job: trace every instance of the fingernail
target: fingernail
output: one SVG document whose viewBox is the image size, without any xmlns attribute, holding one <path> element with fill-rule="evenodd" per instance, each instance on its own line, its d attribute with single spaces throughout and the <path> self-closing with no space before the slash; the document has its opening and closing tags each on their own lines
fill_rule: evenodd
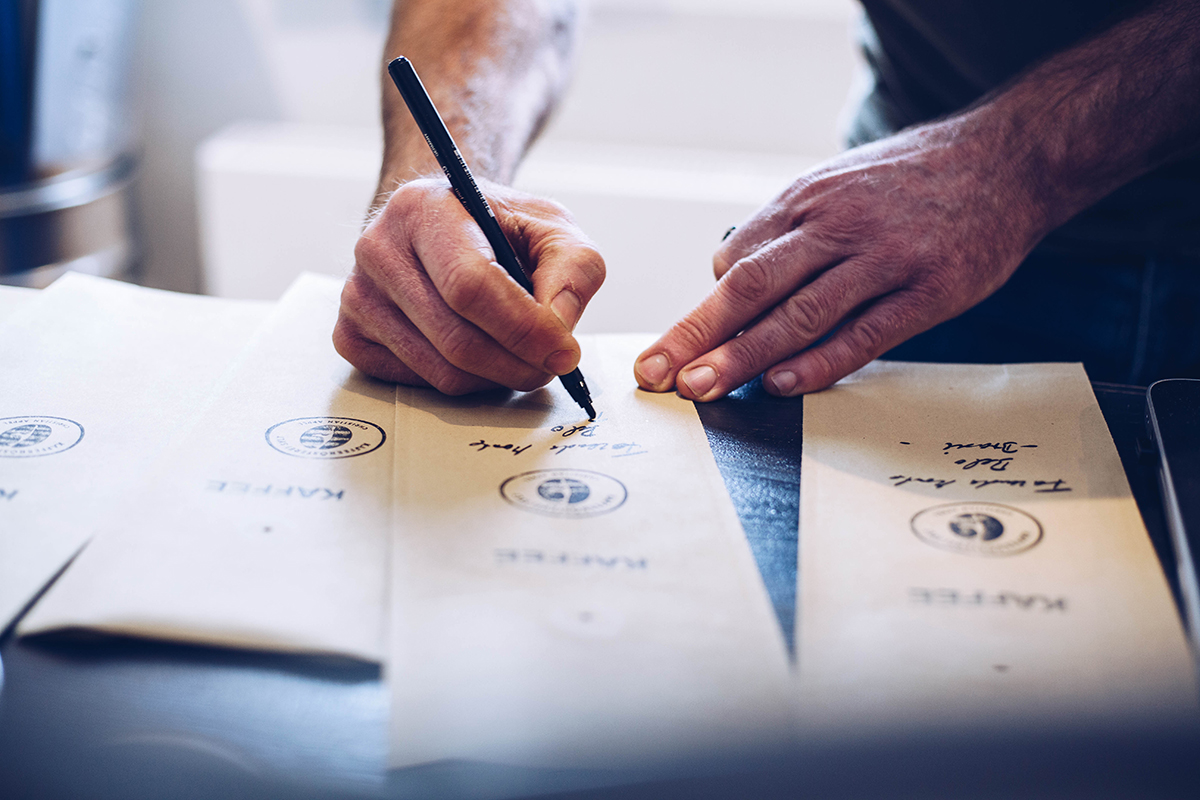
<svg viewBox="0 0 1200 800">
<path fill-rule="evenodd" d="M 659 353 L 647 357 L 638 362 L 636 369 L 642 383 L 650 387 L 656 387 L 665 380 L 670 368 L 669 362 L 664 354 Z"/>
<path fill-rule="evenodd" d="M 701 365 L 681 373 L 680 378 L 696 398 L 700 398 L 709 392 L 715 383 L 717 376 L 716 372 L 711 366 Z"/>
<path fill-rule="evenodd" d="M 557 375 L 561 375 L 570 372 L 577 364 L 577 358 L 574 352 L 570 350 L 560 350 L 553 353 L 544 360 L 544 367 L 547 371 Z"/>
<path fill-rule="evenodd" d="M 784 397 L 791 396 L 797 384 L 797 376 L 792 371 L 782 370 L 768 376 L 768 378 L 779 395 Z"/>
<path fill-rule="evenodd" d="M 577 295 L 569 290 L 561 290 L 552 301 L 550 308 L 568 330 L 572 330 L 577 322 L 581 311 L 581 302 Z"/>
</svg>

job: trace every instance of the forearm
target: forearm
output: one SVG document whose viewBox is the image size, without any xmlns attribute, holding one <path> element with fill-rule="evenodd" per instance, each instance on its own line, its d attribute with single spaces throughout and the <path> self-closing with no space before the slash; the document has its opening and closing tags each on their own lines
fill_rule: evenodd
<svg viewBox="0 0 1200 800">
<path fill-rule="evenodd" d="M 403 54 L 412 61 L 468 163 L 478 176 L 509 183 L 524 153 L 552 109 L 567 80 L 576 25 L 576 5 L 568 0 L 396 0 L 389 37 L 385 49 L 382 104 L 385 145 L 377 205 L 399 184 L 416 177 L 437 173 L 438 166 L 385 70 L 388 61 Z"/>
<path fill-rule="evenodd" d="M 960 134 L 984 133 L 983 139 L 1004 142 L 990 154 L 1023 183 L 1034 225 L 1033 238 L 1039 238 L 1072 216 L 1143 173 L 1195 149 L 1200 142 L 1200 6 L 1190 0 L 1167 0 L 1121 22 L 1086 42 L 1055 55 L 960 116 L 946 121 Z"/>
</svg>

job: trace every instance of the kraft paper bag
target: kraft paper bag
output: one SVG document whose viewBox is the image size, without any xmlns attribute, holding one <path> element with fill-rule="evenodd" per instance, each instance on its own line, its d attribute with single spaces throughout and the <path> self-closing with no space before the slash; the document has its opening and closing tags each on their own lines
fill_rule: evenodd
<svg viewBox="0 0 1200 800">
<path fill-rule="evenodd" d="M 183 438 L 158 461 L 152 479 L 131 490 L 121 509 L 22 623 L 20 633 L 76 628 L 200 643 L 381 660 L 390 499 L 394 388 L 358 373 L 335 353 L 330 337 L 337 314 L 340 281 L 305 275 L 288 290 L 210 404 Z"/>
<path fill-rule="evenodd" d="M 400 388 L 396 410 L 396 516 L 394 524 L 390 654 L 386 673 L 393 699 L 391 763 L 397 767 L 453 758 L 536 766 L 615 766 L 678 756 L 701 749 L 750 747 L 785 736 L 791 723 L 788 661 L 781 633 L 693 405 L 675 394 L 657 395 L 637 390 L 631 366 L 649 337 L 581 337 L 584 371 L 599 417 L 592 423 L 556 382 L 537 392 L 448 399 L 424 390 Z"/>
<path fill-rule="evenodd" d="M 1079 364 L 955 365 L 875 362 L 827 390 L 805 397 L 799 553 L 798 667 L 802 722 L 815 728 L 895 728 L 916 723 L 1001 725 L 1030 720 L 1051 725 L 1170 719 L 1196 711 L 1195 673 L 1174 603 L 1085 373 Z"/>
<path fill-rule="evenodd" d="M 0 331 L 0 359 L 6 379 L 0 382 L 0 628 L 7 626 L 88 539 L 122 493 L 139 484 L 156 455 L 163 450 L 178 427 L 193 416 L 267 312 L 267 304 L 175 294 L 69 272 L 45 291 L 0 292 L 0 297 L 21 299 Z"/>
</svg>

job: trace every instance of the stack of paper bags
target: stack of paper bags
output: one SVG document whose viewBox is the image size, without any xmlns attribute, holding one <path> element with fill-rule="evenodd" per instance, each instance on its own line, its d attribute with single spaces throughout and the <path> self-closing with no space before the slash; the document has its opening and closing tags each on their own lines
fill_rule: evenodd
<svg viewBox="0 0 1200 800">
<path fill-rule="evenodd" d="M 949 365 L 877 362 L 805 401 L 798 584 L 798 690 L 804 726 L 819 731 L 894 733 L 921 725 L 999 727 L 1030 723 L 1084 729 L 1091 725 L 1159 724 L 1193 717 L 1196 710 L 1196 677 L 1176 608 L 1086 375 L 1079 364 Z"/>
<path fill-rule="evenodd" d="M 159 389 L 194 359 L 180 343 L 200 334 L 156 335 L 167 310 L 118 342 L 104 339 L 110 296 L 148 309 L 180 298 L 76 278 L 97 319 L 84 360 L 93 365 L 87 377 L 45 362 L 44 371 L 69 383 L 39 402 L 22 401 L 21 409 L 86 424 L 87 436 L 28 463 L 66 464 L 79 472 L 50 502 L 35 498 L 41 515 L 57 516 L 64 494 L 99 470 L 122 480 L 99 502 L 79 503 L 58 527 L 71 532 L 70 548 L 56 552 L 60 564 L 91 535 L 93 540 L 20 624 L 21 634 L 80 629 L 210 644 L 350 657 L 383 663 L 396 701 L 392 762 L 399 766 L 457 757 L 545 766 L 630 763 L 719 746 L 779 739 L 790 727 L 788 661 L 779 630 L 691 403 L 637 392 L 626 364 L 642 344 L 631 338 L 587 341 L 585 367 L 603 415 L 591 425 L 558 386 L 523 395 L 447 400 L 425 392 L 404 392 L 358 374 L 335 353 L 329 339 L 338 308 L 338 282 L 309 276 L 298 281 L 262 323 L 210 395 L 192 384 Z M 153 412 L 164 433 L 149 453 L 119 433 Z M 107 384 L 85 407 L 54 404 L 54 396 L 87 395 L 87 384 Z M 217 301 L 187 297 L 213 326 L 224 311 Z M 45 476 L 16 468 L 7 472 L 31 488 L 53 484 Z M 40 324 L 47 327 L 62 310 L 41 308 Z M 106 363 L 98 354 L 120 352 L 120 363 Z"/>
<path fill-rule="evenodd" d="M 146 471 L 177 430 L 197 414 L 226 368 L 267 313 L 266 303 L 219 300 L 150 290 L 70 273 L 42 293 L 8 289 L 1 297 L 0 360 L 7 378 L 0 383 L 0 628 L 8 625 L 56 572 L 80 549 L 123 495 L 140 492 Z"/>
<path fill-rule="evenodd" d="M 274 307 L 169 294 L 71 275 L 40 295 L 0 292 L 0 350 L 15 379 L 0 387 L 0 606 L 9 622 L 74 555 L 72 564 L 19 623 L 22 635 L 81 629 L 196 643 L 352 658 L 382 664 L 392 692 L 391 766 L 466 759 L 536 766 L 609 766 L 786 740 L 796 727 L 817 735 L 979 719 L 1181 713 L 1195 706 L 1194 672 L 1171 600 L 1086 378 L 1077 365 L 941 366 L 878 363 L 805 402 L 797 654 L 793 665 L 691 402 L 636 390 L 630 366 L 647 339 L 625 336 L 583 338 L 583 364 L 600 416 L 590 423 L 557 384 L 526 394 L 495 393 L 463 398 L 384 384 L 354 371 L 331 348 L 340 284 L 306 275 Z"/>
</svg>

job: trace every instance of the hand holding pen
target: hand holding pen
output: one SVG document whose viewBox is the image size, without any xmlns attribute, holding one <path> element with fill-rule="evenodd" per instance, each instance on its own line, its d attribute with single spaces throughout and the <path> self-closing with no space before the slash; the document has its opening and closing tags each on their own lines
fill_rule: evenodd
<svg viewBox="0 0 1200 800">
<path fill-rule="evenodd" d="M 500 256 L 443 177 L 412 180 L 401 185 L 367 227 L 356 249 L 356 267 L 343 292 L 341 315 L 333 337 L 339 352 L 358 368 L 377 377 L 410 385 L 430 386 L 448 394 L 462 394 L 502 386 L 527 392 L 576 369 L 581 351 L 570 332 L 604 278 L 604 264 L 594 246 L 561 206 L 481 179 L 497 223 L 518 258 L 533 268 L 528 275 L 533 294 L 498 266 Z"/>
</svg>

